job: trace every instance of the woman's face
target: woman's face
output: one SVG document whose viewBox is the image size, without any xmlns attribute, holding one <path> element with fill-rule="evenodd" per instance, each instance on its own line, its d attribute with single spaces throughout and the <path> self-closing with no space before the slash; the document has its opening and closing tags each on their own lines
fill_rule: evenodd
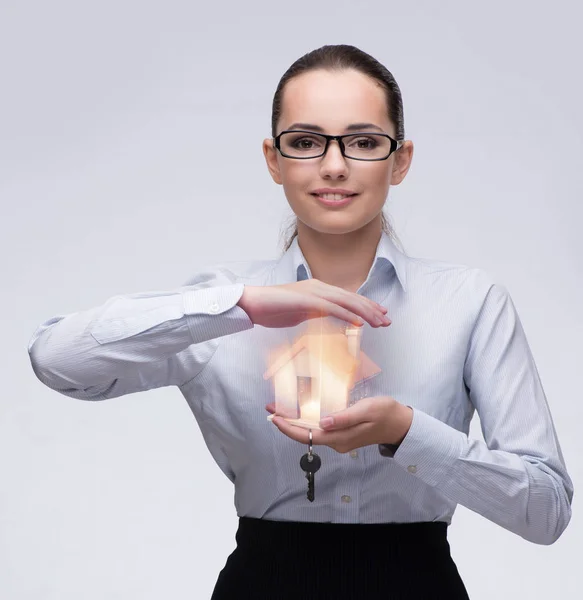
<svg viewBox="0 0 583 600">
<path fill-rule="evenodd" d="M 275 182 L 282 185 L 289 204 L 303 226 L 324 233 L 350 233 L 376 221 L 380 224 L 381 212 L 391 185 L 400 183 L 409 169 L 413 151 L 412 142 L 408 141 L 386 160 L 368 162 L 344 158 L 337 143 L 331 142 L 324 157 L 301 160 L 283 157 L 273 146 L 273 140 L 269 138 L 263 141 L 263 149 L 270 173 Z M 375 125 L 394 139 L 397 135 L 388 115 L 385 92 L 375 80 L 355 70 L 330 71 L 314 70 L 295 77 L 286 84 L 283 95 L 281 115 L 276 133 L 291 129 L 311 129 L 303 125 L 299 127 L 294 124 L 299 123 L 319 126 L 324 134 L 339 135 L 345 133 L 348 126 L 359 123 Z M 323 188 L 343 189 L 356 194 L 346 205 L 327 206 L 313 192 Z M 359 131 L 379 131 L 372 127 L 359 127 Z"/>
</svg>

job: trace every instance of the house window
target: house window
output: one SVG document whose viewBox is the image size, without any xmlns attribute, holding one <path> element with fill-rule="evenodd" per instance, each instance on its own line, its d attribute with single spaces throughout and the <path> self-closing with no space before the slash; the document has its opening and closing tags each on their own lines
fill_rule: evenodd
<svg viewBox="0 0 583 600">
<path fill-rule="evenodd" d="M 368 379 L 366 379 L 357 382 L 351 391 L 350 396 L 350 405 L 352 405 L 356 402 L 364 398 L 369 396 L 370 392 L 370 383 Z"/>
</svg>

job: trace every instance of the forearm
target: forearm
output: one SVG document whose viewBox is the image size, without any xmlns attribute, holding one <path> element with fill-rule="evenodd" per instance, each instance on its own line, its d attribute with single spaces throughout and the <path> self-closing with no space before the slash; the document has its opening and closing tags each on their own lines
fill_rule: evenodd
<svg viewBox="0 0 583 600">
<path fill-rule="evenodd" d="M 51 319 L 40 325 L 34 333 L 28 347 L 31 363 L 38 378 L 46 385 L 60 392 L 86 390 L 88 394 L 100 395 L 119 378 L 133 377 L 141 389 L 179 382 L 183 377 L 178 365 L 170 364 L 170 359 L 191 345 L 240 331 L 253 326 L 242 309 L 235 305 L 243 290 L 242 283 L 199 289 L 185 287 L 166 292 L 152 292 L 113 297 L 102 305 L 91 309 Z M 194 357 L 195 362 L 205 357 Z"/>
<path fill-rule="evenodd" d="M 530 541 L 540 544 L 550 544 L 557 540 L 568 524 L 571 516 L 572 483 L 559 454 L 553 454 L 540 458 L 499 450 L 490 450 L 483 441 L 471 440 L 463 433 L 420 411 L 414 410 L 411 427 L 394 455 L 394 460 L 410 473 L 436 489 L 451 501 L 462 505 Z"/>
</svg>

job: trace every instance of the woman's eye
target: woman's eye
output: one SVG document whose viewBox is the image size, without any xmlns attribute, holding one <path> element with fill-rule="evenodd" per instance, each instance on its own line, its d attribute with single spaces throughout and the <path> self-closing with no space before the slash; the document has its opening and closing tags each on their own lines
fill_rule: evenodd
<svg viewBox="0 0 583 600">
<path fill-rule="evenodd" d="M 296 140 L 293 145 L 298 148 L 302 149 L 310 149 L 313 147 L 314 141 L 313 139 L 305 138 L 301 138 L 297 140 Z"/>
<path fill-rule="evenodd" d="M 361 138 L 357 140 L 356 141 L 356 145 L 357 144 L 359 148 L 366 149 L 371 149 L 377 146 L 377 141 L 371 138 Z"/>
</svg>

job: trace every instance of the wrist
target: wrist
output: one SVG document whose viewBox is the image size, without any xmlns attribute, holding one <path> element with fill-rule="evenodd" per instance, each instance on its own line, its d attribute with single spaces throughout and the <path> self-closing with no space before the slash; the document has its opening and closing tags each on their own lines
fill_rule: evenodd
<svg viewBox="0 0 583 600">
<path fill-rule="evenodd" d="M 391 422 L 390 436 L 387 443 L 392 446 L 397 447 L 403 442 L 411 426 L 413 418 L 413 409 L 409 406 L 396 402 L 395 409 Z"/>
<path fill-rule="evenodd" d="M 408 433 L 410 429 L 412 423 L 413 417 L 413 409 L 410 407 L 405 405 L 401 405 L 403 410 L 402 409 L 403 417 L 403 427 L 402 434 L 398 440 L 398 444 L 401 444 L 404 439 Z"/>
<path fill-rule="evenodd" d="M 380 454 L 384 457 L 388 457 L 392 458 L 405 438 L 411 426 L 413 415 L 413 409 L 408 406 L 396 403 L 394 411 L 389 423 L 388 433 L 385 439 L 391 439 L 392 443 L 380 443 L 378 447 Z"/>
<path fill-rule="evenodd" d="M 249 297 L 252 291 L 250 286 L 244 285 L 243 292 L 237 304 L 248 316 L 253 323 L 254 321 L 251 314 L 251 310 L 248 303 Z"/>
</svg>

